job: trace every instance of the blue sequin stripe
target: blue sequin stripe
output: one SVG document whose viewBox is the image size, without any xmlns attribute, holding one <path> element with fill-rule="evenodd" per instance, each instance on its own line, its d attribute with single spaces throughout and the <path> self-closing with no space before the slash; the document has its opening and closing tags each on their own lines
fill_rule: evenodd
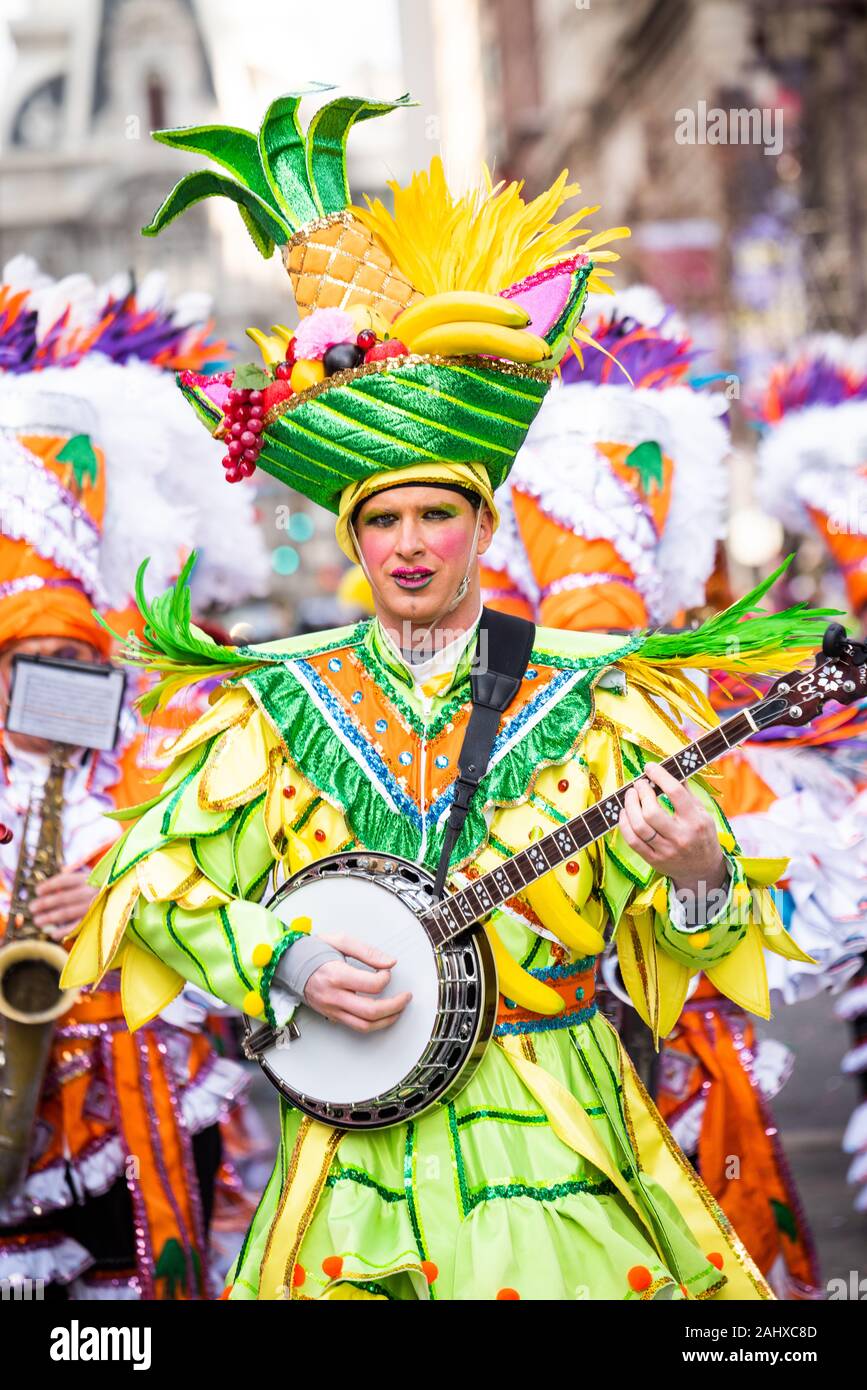
<svg viewBox="0 0 867 1390">
<path fill-rule="evenodd" d="M 481 786 L 484 786 L 498 762 L 512 750 L 518 739 L 528 731 L 527 727 L 539 722 L 553 701 L 557 702 L 568 694 L 571 687 L 586 682 L 591 673 L 588 669 L 561 671 L 536 693 L 531 701 L 526 705 L 500 730 L 494 743 L 487 774 Z"/>
<path fill-rule="evenodd" d="M 595 1003 L 568 1014 L 563 1014 L 524 1021 L 516 1020 L 495 1024 L 494 1037 L 500 1037 L 509 1034 L 517 1035 L 572 1028 L 588 1022 L 599 1011 Z"/>
<path fill-rule="evenodd" d="M 512 1020 L 497 1024 L 494 1030 L 494 1036 L 503 1036 L 507 1034 L 524 1034 L 578 1026 L 593 1017 L 598 1010 L 595 1002 L 572 1012 L 526 1021 Z M 532 969 L 527 970 L 529 974 L 542 982 L 549 982 L 573 978 L 593 968 L 596 957 L 588 956 L 571 963 Z"/>
<path fill-rule="evenodd" d="M 414 801 L 399 785 L 386 763 L 344 713 L 333 693 L 309 664 L 303 661 L 291 663 L 296 678 L 314 701 L 340 741 L 358 764 L 364 769 L 391 810 L 405 817 L 421 833 L 421 815 Z"/>
<path fill-rule="evenodd" d="M 573 978 L 577 974 L 585 973 L 593 968 L 597 957 L 590 955 L 570 963 L 532 969 L 528 971 L 533 977 L 543 982 Z"/>
</svg>

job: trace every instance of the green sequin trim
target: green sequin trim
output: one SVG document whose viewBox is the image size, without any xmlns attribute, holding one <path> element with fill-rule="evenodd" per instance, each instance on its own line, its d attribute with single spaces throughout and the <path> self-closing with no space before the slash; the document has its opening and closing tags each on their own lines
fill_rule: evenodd
<svg viewBox="0 0 867 1390">
<path fill-rule="evenodd" d="M 588 1194 L 596 1196 L 618 1196 L 617 1189 L 611 1181 L 603 1178 L 597 1181 L 576 1179 L 566 1181 L 543 1187 L 533 1186 L 519 1182 L 483 1186 L 472 1190 L 469 1195 L 469 1209 L 471 1210 L 485 1202 L 498 1199 L 509 1199 L 519 1197 L 527 1197 L 540 1202 L 551 1202 L 567 1196 L 579 1194 Z"/>
<path fill-rule="evenodd" d="M 543 1113 L 510 1111 L 493 1109 L 478 1109 L 457 1116 L 457 1126 L 469 1125 L 480 1119 L 491 1119 L 508 1123 L 521 1124 L 550 1124 L 548 1116 Z"/>
<path fill-rule="evenodd" d="M 117 882 L 122 878 L 137 864 L 158 850 L 170 844 L 171 840 L 161 839 L 155 844 L 149 846 L 125 864 L 123 868 L 115 875 L 113 869 L 107 881 L 108 886 L 112 885 Z"/>
<path fill-rule="evenodd" d="M 467 1181 L 464 1161 L 459 1138 L 456 1112 L 454 1103 L 449 1103 L 447 1107 L 448 1123 L 454 1162 L 456 1188 L 456 1192 L 459 1197 L 463 1219 L 467 1216 L 470 1210 L 469 1199 L 469 1187 Z"/>
<path fill-rule="evenodd" d="M 299 832 L 307 823 L 318 807 L 322 805 L 323 799 L 321 796 L 316 796 L 309 801 L 292 826 L 293 831 Z"/>
<path fill-rule="evenodd" d="M 414 1185 L 416 1121 L 410 1121 L 407 1126 L 404 1154 L 404 1190 L 408 1213 L 420 1261 L 428 1259 L 416 1202 Z"/>
<path fill-rule="evenodd" d="M 536 935 L 532 945 L 528 953 L 520 963 L 522 969 L 527 969 L 532 963 L 541 949 L 544 938 Z"/>
<path fill-rule="evenodd" d="M 264 1003 L 266 1020 L 271 1028 L 277 1028 L 275 1017 L 270 1001 L 270 992 L 273 978 L 282 957 L 289 948 L 306 933 L 298 931 L 289 931 L 275 944 L 271 957 L 267 965 L 263 967 L 260 979 L 259 991 Z"/>
<path fill-rule="evenodd" d="M 205 967 L 202 962 L 192 950 L 175 931 L 173 924 L 173 919 L 178 906 L 171 902 L 164 916 L 165 925 L 172 939 L 181 951 L 185 953 L 196 966 L 202 975 L 207 991 L 212 994 L 217 994 L 210 981 Z"/>
<path fill-rule="evenodd" d="M 236 973 L 248 991 L 253 991 L 253 985 L 243 970 L 238 953 L 234 933 L 229 918 L 227 908 L 221 904 L 218 911 L 223 930 L 229 945 Z"/>
<path fill-rule="evenodd" d="M 141 933 L 136 926 L 134 921 L 134 917 L 131 917 L 128 924 L 129 929 L 147 951 L 156 958 L 159 959 L 157 953 L 152 946 Z"/>
<path fill-rule="evenodd" d="M 653 870 L 648 866 L 648 875 L 647 879 L 643 880 L 621 860 L 611 848 L 607 840 L 604 846 L 606 855 L 610 858 L 620 872 L 638 888 L 645 888 L 653 875 Z"/>
<path fill-rule="evenodd" d="M 361 1168 L 344 1167 L 335 1173 L 329 1175 L 326 1180 L 326 1187 L 333 1187 L 340 1181 L 351 1181 L 375 1191 L 382 1200 L 390 1203 L 407 1201 L 406 1193 L 389 1188 L 380 1183 L 370 1174 Z"/>
</svg>

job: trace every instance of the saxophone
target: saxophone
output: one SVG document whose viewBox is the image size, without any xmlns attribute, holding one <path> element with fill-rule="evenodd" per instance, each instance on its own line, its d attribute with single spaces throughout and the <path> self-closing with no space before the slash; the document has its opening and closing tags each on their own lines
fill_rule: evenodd
<svg viewBox="0 0 867 1390">
<path fill-rule="evenodd" d="M 36 884 L 55 875 L 63 861 L 62 833 L 63 787 L 69 749 L 55 744 L 43 789 L 31 793 L 22 831 L 5 937 L 0 947 L 0 1201 L 14 1195 L 24 1181 L 30 1156 L 33 1129 L 56 1020 L 72 1006 L 78 991 L 60 989 L 60 975 L 68 955 L 60 944 L 45 938 L 33 923 L 32 905 Z"/>
</svg>

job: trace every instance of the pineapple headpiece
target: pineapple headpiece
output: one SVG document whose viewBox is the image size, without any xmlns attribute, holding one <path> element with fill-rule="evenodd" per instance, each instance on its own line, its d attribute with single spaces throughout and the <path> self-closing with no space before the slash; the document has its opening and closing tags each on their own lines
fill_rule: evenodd
<svg viewBox="0 0 867 1390">
<path fill-rule="evenodd" d="M 354 122 L 407 106 L 408 96 L 389 103 L 344 96 L 321 107 L 304 133 L 297 117 L 300 100 L 318 85 L 273 101 L 257 134 L 214 125 L 155 133 L 155 138 L 178 149 L 205 154 L 235 176 L 200 170 L 181 179 L 144 232 L 153 236 L 192 204 L 215 194 L 233 199 L 260 253 L 269 257 L 279 243 L 302 321 L 296 333 L 277 323 L 270 334 L 248 330 L 262 351 L 265 366 L 237 369 L 232 383 L 183 372 L 180 387 L 212 434 L 228 441 L 224 464 L 230 482 L 250 475 L 256 465 L 335 513 L 345 488 L 418 465 L 430 470 L 461 464 L 481 465 L 494 488 L 502 482 L 548 390 L 552 374 L 576 332 L 587 288 L 604 290 L 604 272 L 590 262 L 616 259 L 614 252 L 595 250 L 605 239 L 628 234 L 624 229 L 591 237 L 580 224 L 589 207 L 556 222 L 551 219 L 579 189 L 564 174 L 541 197 L 525 203 L 519 183 L 492 185 L 486 170 L 482 187 L 457 199 L 448 191 L 439 159 L 395 194 L 395 214 L 370 201 L 366 209 L 351 206 L 344 161 L 347 136 Z"/>
</svg>

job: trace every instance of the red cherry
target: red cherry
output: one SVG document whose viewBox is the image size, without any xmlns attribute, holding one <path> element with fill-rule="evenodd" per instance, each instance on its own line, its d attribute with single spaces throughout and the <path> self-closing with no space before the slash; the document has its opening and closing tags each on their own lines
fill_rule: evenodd
<svg viewBox="0 0 867 1390">
<path fill-rule="evenodd" d="M 244 451 L 244 447 L 240 439 L 232 439 L 228 446 L 228 457 L 233 460 L 238 459 Z"/>
<path fill-rule="evenodd" d="M 292 364 L 287 360 L 278 364 L 275 370 L 275 377 L 279 380 L 288 380 L 291 376 Z"/>
<path fill-rule="evenodd" d="M 230 434 L 233 439 L 239 439 L 244 431 L 244 425 L 239 421 L 235 421 L 230 428 Z"/>
<path fill-rule="evenodd" d="M 240 439 L 242 443 L 246 448 L 250 448 L 256 443 L 256 435 L 248 429 L 246 429 L 240 434 Z"/>
<path fill-rule="evenodd" d="M 296 362 L 296 348 L 295 339 L 294 337 L 287 343 L 284 356 L 287 364 L 291 367 Z"/>
<path fill-rule="evenodd" d="M 241 395 L 239 391 L 233 389 L 228 392 L 227 403 L 230 408 L 238 404 L 241 398 Z"/>
<path fill-rule="evenodd" d="M 263 424 L 260 417 L 254 417 L 247 420 L 247 432 L 252 433 L 254 436 L 260 434 L 263 428 Z"/>
<path fill-rule="evenodd" d="M 261 391 L 257 389 L 254 389 L 249 392 L 248 399 L 250 406 L 260 405 L 263 399 L 263 395 Z"/>
<path fill-rule="evenodd" d="M 229 470 L 234 468 L 234 460 L 228 453 L 222 457 L 221 463 L 225 470 Z"/>
<path fill-rule="evenodd" d="M 257 418 L 261 418 L 264 412 L 264 407 L 263 403 L 256 403 L 250 407 L 248 418 L 252 419 Z M 263 401 L 265 399 L 263 393 Z"/>
<path fill-rule="evenodd" d="M 375 345 L 377 340 L 375 332 L 370 327 L 362 330 L 358 333 L 356 340 L 357 346 L 366 352 Z"/>
<path fill-rule="evenodd" d="M 247 448 L 242 455 L 242 462 L 248 462 L 255 465 L 258 455 L 258 451 Z"/>
</svg>

